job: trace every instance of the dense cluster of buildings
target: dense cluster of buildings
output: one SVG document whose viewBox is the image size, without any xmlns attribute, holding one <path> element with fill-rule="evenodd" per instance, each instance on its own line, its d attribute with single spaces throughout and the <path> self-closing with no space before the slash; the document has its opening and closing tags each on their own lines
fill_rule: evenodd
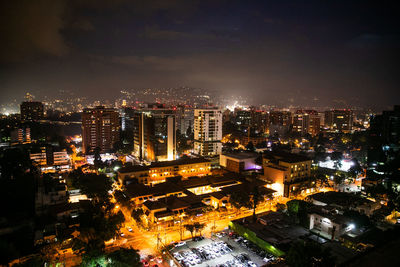
<svg viewBox="0 0 400 267">
<path fill-rule="evenodd" d="M 352 174 L 350 169 L 355 161 L 351 153 L 362 148 L 345 145 L 355 128 L 355 114 L 349 109 L 337 109 L 320 112 L 310 109 L 280 110 L 260 110 L 254 107 L 223 111 L 217 107 L 167 106 L 159 104 L 142 104 L 137 107 L 127 107 L 125 102 L 119 109 L 102 106 L 82 109 L 81 117 L 82 141 L 72 142 L 73 153 L 50 143 L 43 145 L 32 136 L 32 127 L 37 123 L 42 123 L 45 115 L 41 102 L 26 101 L 21 104 L 21 125 L 9 132 L 12 146 L 28 147 L 29 158 L 44 173 L 51 174 L 51 178 L 42 179 L 36 192 L 35 207 L 37 214 L 54 213 L 58 219 L 75 219 L 89 199 L 76 188 L 68 188 L 64 174 L 76 168 L 79 156 L 83 159 L 82 170 L 88 173 L 103 173 L 109 177 L 116 177 L 115 187 L 121 190 L 128 200 L 131 208 L 142 211 L 149 228 L 154 227 L 158 230 L 195 221 L 203 221 L 210 218 L 211 211 L 218 214 L 217 218 L 233 218 L 241 212 L 247 216 L 251 209 L 248 202 L 238 208 L 234 201 L 241 194 L 246 194 L 251 202 L 255 196 L 263 196 L 256 211 L 271 210 L 276 201 L 297 199 L 300 195 L 308 203 L 300 223 L 281 211 L 264 213 L 256 220 L 248 218 L 233 221 L 228 225 L 239 234 L 250 234 L 256 244 L 264 244 L 271 253 L 278 256 L 284 256 L 294 241 L 305 238 L 319 242 L 333 241 L 354 249 L 369 243 L 362 238 L 367 228 L 360 227 L 349 211 L 386 222 L 393 221 L 397 213 L 387 208 L 391 200 L 386 193 L 375 189 L 380 186 L 395 193 L 400 193 L 399 167 L 396 163 L 400 149 L 400 115 L 398 106 L 373 117 L 370 122 L 368 153 L 368 162 L 362 165 L 362 174 Z M 334 166 L 323 165 L 326 161 L 315 162 L 316 147 L 286 146 L 291 139 L 295 145 L 301 142 L 309 142 L 313 139 L 320 141 L 322 158 L 329 158 Z M 36 234 L 35 243 L 55 242 L 54 225 L 48 225 Z M 336 178 L 341 175 L 356 180 L 357 195 L 340 188 Z M 190 147 L 187 154 L 177 149 L 182 141 Z M 132 148 L 128 153 L 117 148 L 129 144 Z M 317 178 L 317 169 L 319 175 L 327 179 L 324 184 Z M 97 166 L 98 153 L 104 162 Z M 224 141 L 227 135 L 230 139 L 232 146 Z M 228 135 L 224 127 L 233 129 Z"/>
</svg>

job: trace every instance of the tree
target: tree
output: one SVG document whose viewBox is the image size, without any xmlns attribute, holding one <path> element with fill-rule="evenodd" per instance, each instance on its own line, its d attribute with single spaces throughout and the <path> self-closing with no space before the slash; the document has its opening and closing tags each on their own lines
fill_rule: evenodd
<svg viewBox="0 0 400 267">
<path fill-rule="evenodd" d="M 279 211 L 284 211 L 286 209 L 286 205 L 282 203 L 277 203 L 276 206 L 276 210 Z"/>
<path fill-rule="evenodd" d="M 252 141 L 251 141 L 246 145 L 246 149 L 250 151 L 254 151 L 255 149 L 254 145 Z"/>
<path fill-rule="evenodd" d="M 258 186 L 255 184 L 251 193 L 251 199 L 253 211 L 253 220 L 255 223 L 256 219 L 256 209 L 258 204 L 264 199 L 260 193 L 258 189 Z"/>
<path fill-rule="evenodd" d="M 95 238 L 90 240 L 86 243 L 82 243 L 83 249 L 81 250 L 82 262 L 81 266 L 97 266 L 97 264 L 101 262 L 101 259 L 104 254 L 104 252 L 105 246 L 103 241 L 97 238 Z"/>
<path fill-rule="evenodd" d="M 319 266 L 323 267 L 328 266 L 335 266 L 335 259 L 331 254 L 329 249 L 323 247 L 314 242 L 306 242 L 301 240 L 293 243 L 286 257 L 287 264 L 291 267 L 309 267 L 313 266 L 314 267 Z"/>
<path fill-rule="evenodd" d="M 342 185 L 344 182 L 346 177 L 344 177 L 346 176 L 342 174 L 344 173 L 336 172 L 334 176 L 334 181 L 336 185 Z"/>
<path fill-rule="evenodd" d="M 184 228 L 191 233 L 192 239 L 193 237 L 193 233 L 195 230 L 195 225 L 193 224 L 187 224 L 183 226 L 185 227 Z"/>
<path fill-rule="evenodd" d="M 201 231 L 205 228 L 205 224 L 203 223 L 196 222 L 193 224 L 195 231 L 196 232 L 198 232 L 201 236 Z"/>
<path fill-rule="evenodd" d="M 109 240 L 115 237 L 125 220 L 123 213 L 120 211 L 114 213 L 105 209 L 100 203 L 92 202 L 92 203 L 79 217 L 80 229 L 80 233 L 79 237 L 74 239 L 73 247 L 74 253 L 82 255 L 84 262 L 90 264 L 103 254 L 104 248 L 105 247 L 104 242 Z"/>
<path fill-rule="evenodd" d="M 83 174 L 85 173 L 79 172 L 74 173 L 72 177 L 73 177 L 73 183 L 76 187 L 81 189 L 82 193 L 86 194 L 90 198 L 91 198 L 95 201 L 102 203 L 109 201 L 110 196 L 108 192 L 112 189 L 112 180 L 103 174 L 98 175 L 93 173 Z"/>
<path fill-rule="evenodd" d="M 239 210 L 240 208 L 244 207 L 249 209 L 252 208 L 252 202 L 251 204 L 250 194 L 247 193 L 249 192 L 238 191 L 231 193 L 229 200 L 230 204 Z"/>
<path fill-rule="evenodd" d="M 123 206 L 128 206 L 130 205 L 130 201 L 128 197 L 124 194 L 124 192 L 120 190 L 116 190 L 115 192 L 114 190 L 114 196 L 117 202 L 121 204 Z"/>
<path fill-rule="evenodd" d="M 43 267 L 45 262 L 44 261 L 39 255 L 34 255 L 34 256 L 25 261 L 21 263 L 18 263 L 11 266 L 15 267 Z"/>
<path fill-rule="evenodd" d="M 131 214 L 132 218 L 135 220 L 138 225 L 143 226 L 142 215 L 143 217 L 144 213 L 142 209 L 140 208 L 138 209 L 134 209 Z"/>
<path fill-rule="evenodd" d="M 101 149 L 98 147 L 97 146 L 94 150 L 94 164 L 95 168 L 99 168 L 101 166 L 102 162 L 101 155 L 100 156 Z"/>
<path fill-rule="evenodd" d="M 288 213 L 295 221 L 299 221 L 302 225 L 306 225 L 308 221 L 307 218 L 307 211 L 310 205 L 311 204 L 305 201 L 296 199 L 294 200 L 288 201 L 286 204 Z"/>
<path fill-rule="evenodd" d="M 138 267 L 143 265 L 140 261 L 140 256 L 137 250 L 133 249 L 121 248 L 120 249 L 110 253 L 107 256 L 109 263 L 107 266 L 116 267 Z"/>
</svg>

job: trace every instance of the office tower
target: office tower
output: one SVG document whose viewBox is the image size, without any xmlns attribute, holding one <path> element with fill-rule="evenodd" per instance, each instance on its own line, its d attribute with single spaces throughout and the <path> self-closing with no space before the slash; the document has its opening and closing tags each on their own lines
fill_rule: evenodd
<svg viewBox="0 0 400 267">
<path fill-rule="evenodd" d="M 193 132 L 194 116 L 194 109 L 190 107 L 185 107 L 181 118 L 180 127 L 181 134 L 186 134 L 189 127 L 190 127 L 190 132 Z"/>
<path fill-rule="evenodd" d="M 113 145 L 119 140 L 119 133 L 120 129 L 119 120 L 119 116 L 115 109 L 111 108 L 106 108 L 103 106 L 98 106 L 95 108 L 88 108 L 83 110 L 82 115 L 82 143 L 83 152 L 86 153 L 92 152 L 96 147 L 100 148 L 101 152 L 109 151 L 113 149 Z"/>
<path fill-rule="evenodd" d="M 387 163 L 385 162 L 396 159 L 398 151 L 400 150 L 400 105 L 395 105 L 394 110 L 388 111 L 383 111 L 382 114 L 373 116 L 370 121 L 370 129 L 369 131 L 370 135 L 369 140 L 368 159 L 368 163 L 383 166 Z"/>
<path fill-rule="evenodd" d="M 266 133 L 268 131 L 269 127 L 269 113 L 266 111 L 261 110 L 257 110 L 253 107 L 250 108 L 251 114 L 251 127 L 253 127 L 254 128 L 256 132 L 262 133 Z"/>
<path fill-rule="evenodd" d="M 251 112 L 252 111 L 248 110 L 235 109 L 235 115 L 236 113 L 235 119 L 235 123 L 240 126 L 245 127 L 247 127 L 246 128 L 251 126 L 252 119 Z"/>
<path fill-rule="evenodd" d="M 33 121 L 42 120 L 44 117 L 44 108 L 42 103 L 41 102 L 33 101 L 25 101 L 27 102 L 22 102 L 20 106 L 21 120 L 24 121 Z"/>
<path fill-rule="evenodd" d="M 222 113 L 220 109 L 214 108 L 207 109 L 195 109 L 194 114 L 194 153 L 203 156 L 210 156 L 217 155 L 221 154 L 222 150 Z"/>
<path fill-rule="evenodd" d="M 121 129 L 122 131 L 133 130 L 134 124 L 134 116 L 136 111 L 134 108 L 128 107 L 124 107 L 124 106 L 120 109 L 121 125 Z"/>
<path fill-rule="evenodd" d="M 353 114 L 352 110 L 348 109 L 334 109 L 336 110 L 325 111 L 325 126 L 335 131 L 344 132 L 349 132 L 352 130 L 353 122 Z"/>
<path fill-rule="evenodd" d="M 270 135 L 272 136 L 276 135 L 281 136 L 285 136 L 289 131 L 290 127 L 292 124 L 292 116 L 291 112 L 287 111 L 270 111 L 269 118 L 269 126 L 268 130 Z"/>
<path fill-rule="evenodd" d="M 153 108 L 151 109 L 146 109 L 138 110 L 135 115 L 134 136 L 134 154 L 141 159 L 152 162 L 157 161 L 176 160 L 176 124 L 174 111 L 172 110 L 160 108 Z"/>
<path fill-rule="evenodd" d="M 270 115 L 269 116 L 270 120 L 270 124 L 276 125 L 289 126 L 291 125 L 291 112 L 287 111 L 270 111 Z"/>
</svg>

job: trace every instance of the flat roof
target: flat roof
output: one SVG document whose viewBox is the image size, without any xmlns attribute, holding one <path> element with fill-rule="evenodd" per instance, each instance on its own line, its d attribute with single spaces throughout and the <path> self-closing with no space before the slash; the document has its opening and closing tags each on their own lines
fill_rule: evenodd
<svg viewBox="0 0 400 267">
<path fill-rule="evenodd" d="M 349 207 L 347 206 L 353 206 L 354 204 L 358 204 L 367 203 L 371 201 L 351 193 L 339 192 L 331 191 L 327 191 L 329 192 L 323 192 L 314 194 L 309 196 L 310 199 L 318 201 L 324 203 L 328 205 L 337 205 Z"/>
<path fill-rule="evenodd" d="M 118 173 L 127 173 L 143 171 L 148 171 L 150 169 L 149 166 L 135 165 L 131 166 L 127 166 L 123 167 L 118 170 Z"/>
<path fill-rule="evenodd" d="M 258 238 L 259 238 L 285 251 L 289 248 L 288 245 L 299 238 L 308 234 L 308 230 L 300 226 L 293 224 L 288 216 L 279 212 L 269 212 L 264 215 L 258 218 L 257 222 L 253 222 L 253 218 L 251 216 L 233 221 L 233 222 L 241 225 L 247 228 L 256 234 Z M 264 219 L 264 223 L 260 222 Z"/>
<path fill-rule="evenodd" d="M 162 167 L 166 167 L 178 165 L 183 165 L 201 163 L 210 163 L 211 161 L 207 159 L 200 157 L 196 158 L 182 157 L 182 158 L 175 160 L 169 161 L 155 162 L 151 163 L 150 168 Z"/>
<path fill-rule="evenodd" d="M 243 160 L 243 159 L 256 158 L 259 156 L 258 153 L 246 152 L 238 152 L 240 153 L 235 153 L 221 154 L 224 156 L 236 159 Z"/>
<path fill-rule="evenodd" d="M 263 154 L 263 158 L 265 158 L 273 160 L 277 160 L 290 163 L 302 162 L 306 161 L 310 161 L 311 159 L 306 156 L 298 154 L 291 153 L 282 151 L 268 151 Z"/>
</svg>

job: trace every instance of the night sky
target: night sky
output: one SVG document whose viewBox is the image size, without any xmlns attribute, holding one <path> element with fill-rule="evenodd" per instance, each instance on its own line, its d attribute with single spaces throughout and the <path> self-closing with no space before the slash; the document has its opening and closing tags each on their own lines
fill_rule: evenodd
<svg viewBox="0 0 400 267">
<path fill-rule="evenodd" d="M 377 1 L 233 1 L 146 0 L 140 1 L 98 1 L 16 0 L 3 2 L 0 6 L 0 91 L 1 103 L 21 98 L 28 91 L 41 97 L 54 95 L 55 90 L 65 89 L 94 98 L 107 97 L 114 98 L 119 90 L 149 87 L 176 87 L 180 86 L 201 87 L 218 91 L 222 94 L 250 96 L 256 104 L 294 104 L 311 106 L 315 105 L 384 107 L 399 103 L 400 58 L 398 53 L 400 46 L 400 10 L 393 2 Z"/>
</svg>

